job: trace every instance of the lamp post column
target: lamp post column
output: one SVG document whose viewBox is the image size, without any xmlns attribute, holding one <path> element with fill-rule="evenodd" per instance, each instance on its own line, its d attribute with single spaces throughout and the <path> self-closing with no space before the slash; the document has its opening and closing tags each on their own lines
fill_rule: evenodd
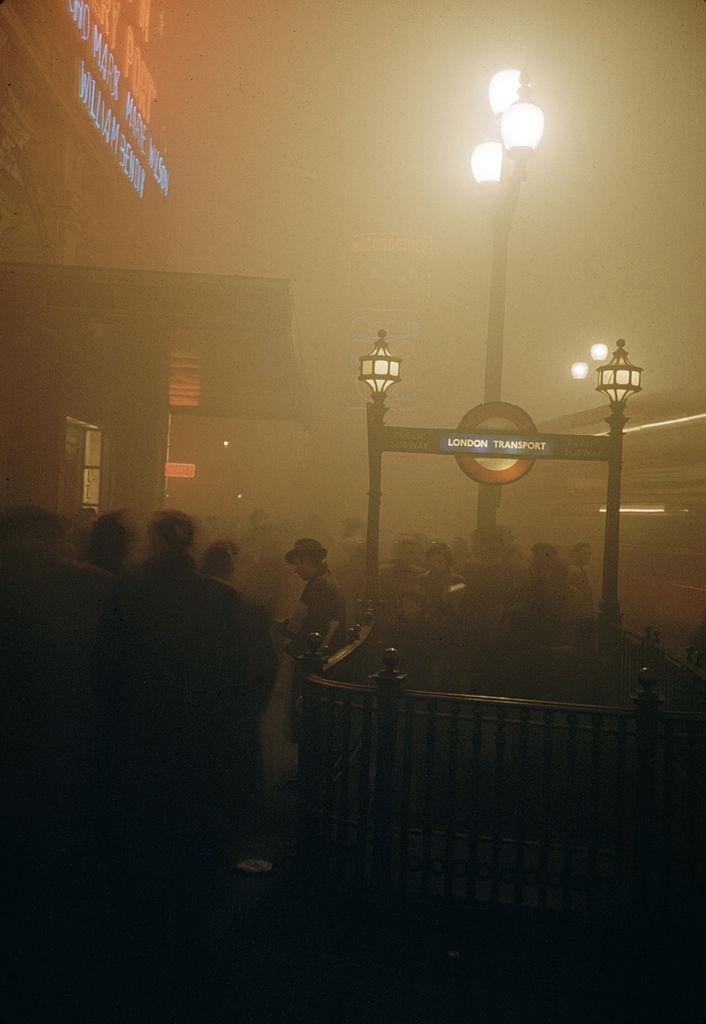
<svg viewBox="0 0 706 1024">
<path fill-rule="evenodd" d="M 372 401 L 367 404 L 367 419 L 369 478 L 367 532 L 366 557 L 366 595 L 373 608 L 377 607 L 378 593 L 379 540 L 381 499 L 381 481 L 384 419 L 387 409 L 383 393 L 373 395 Z"/>
<path fill-rule="evenodd" d="M 513 164 L 510 176 L 498 199 L 494 220 L 485 370 L 483 398 L 484 403 L 497 402 L 501 400 L 508 255 L 510 234 L 513 217 L 518 201 L 521 183 L 526 176 L 523 161 L 518 161 Z M 496 524 L 499 487 L 489 484 L 480 484 L 478 493 L 477 526 L 483 530 L 493 530 Z"/>
<path fill-rule="evenodd" d="M 619 542 L 623 431 L 627 420 L 622 402 L 612 402 L 610 415 L 606 421 L 609 425 L 609 456 L 602 586 L 601 600 L 599 606 L 599 641 L 601 649 L 607 653 L 612 647 L 621 618 L 618 598 Z"/>
<path fill-rule="evenodd" d="M 603 563 L 602 595 L 599 605 L 599 645 L 602 652 L 608 655 L 614 654 L 617 650 L 621 614 L 618 602 L 618 584 L 620 509 L 623 436 L 626 421 L 625 406 L 629 397 L 641 391 L 642 368 L 632 363 L 627 356 L 624 339 L 619 339 L 610 361 L 597 369 L 598 383 L 595 390 L 609 398 L 611 412 L 607 420 L 609 427 L 609 462 Z"/>
</svg>

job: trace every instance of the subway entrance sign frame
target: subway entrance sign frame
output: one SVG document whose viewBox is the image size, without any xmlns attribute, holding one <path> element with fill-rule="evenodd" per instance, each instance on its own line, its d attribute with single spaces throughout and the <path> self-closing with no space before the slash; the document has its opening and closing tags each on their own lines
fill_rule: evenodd
<svg viewBox="0 0 706 1024">
<path fill-rule="evenodd" d="M 607 436 L 541 433 L 527 434 L 499 431 L 460 432 L 454 429 L 383 426 L 383 447 L 384 452 L 447 455 L 471 454 L 487 459 L 509 459 L 514 456 L 532 460 L 609 461 L 609 440 Z"/>
<path fill-rule="evenodd" d="M 514 482 L 531 470 L 537 460 L 599 461 L 608 463 L 611 473 L 614 466 L 614 450 L 608 436 L 538 433 L 529 413 L 517 406 L 501 402 L 480 404 L 465 414 L 457 428 L 441 428 L 390 426 L 384 424 L 385 400 L 368 404 L 368 450 L 370 479 L 366 553 L 367 595 L 375 607 L 378 597 L 378 565 L 383 454 L 388 453 L 440 455 L 453 455 L 464 474 L 482 484 L 500 485 Z"/>
<path fill-rule="evenodd" d="M 539 434 L 529 414 L 522 407 L 502 402 L 480 404 L 468 411 L 455 429 L 382 426 L 380 446 L 382 452 L 453 455 L 463 473 L 478 483 L 503 485 L 517 481 L 532 469 L 536 460 L 609 461 L 610 452 L 608 436 L 561 434 Z"/>
</svg>

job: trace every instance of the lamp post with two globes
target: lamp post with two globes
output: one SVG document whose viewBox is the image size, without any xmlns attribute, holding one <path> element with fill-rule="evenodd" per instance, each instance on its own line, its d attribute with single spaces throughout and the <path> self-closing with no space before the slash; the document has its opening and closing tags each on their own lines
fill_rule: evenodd
<svg viewBox="0 0 706 1024">
<path fill-rule="evenodd" d="M 386 330 L 379 330 L 376 343 L 371 353 L 359 358 L 359 380 L 365 382 L 370 388 L 372 399 L 367 405 L 367 421 L 369 472 L 368 510 L 366 544 L 366 601 L 375 609 L 377 605 L 378 592 L 379 538 L 381 496 L 381 483 L 384 419 L 387 409 L 385 398 L 390 387 L 400 381 L 401 360 L 391 354 L 386 344 Z"/>
<path fill-rule="evenodd" d="M 531 101 L 531 90 L 527 71 L 508 70 L 495 74 L 488 89 L 491 108 L 499 122 L 502 141 L 485 141 L 474 148 L 471 158 L 471 170 L 476 182 L 486 187 L 494 186 L 499 189 L 494 209 L 489 305 L 483 399 L 484 403 L 501 401 L 507 269 L 510 230 L 522 183 L 526 176 L 526 163 L 540 142 L 544 126 L 544 116 L 541 108 Z M 479 490 L 477 526 L 485 530 L 495 528 L 497 513 L 497 487 L 480 483 Z"/>
</svg>

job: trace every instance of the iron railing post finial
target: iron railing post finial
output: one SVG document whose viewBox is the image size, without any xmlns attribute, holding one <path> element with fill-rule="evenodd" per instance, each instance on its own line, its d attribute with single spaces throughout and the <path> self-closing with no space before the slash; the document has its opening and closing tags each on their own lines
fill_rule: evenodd
<svg viewBox="0 0 706 1024">
<path fill-rule="evenodd" d="M 312 674 L 321 675 L 323 671 L 325 660 L 322 644 L 322 636 L 317 632 L 313 632 L 307 635 L 305 642 L 306 646 L 306 651 L 302 654 L 298 656 L 298 660 L 305 674 Z"/>
<path fill-rule="evenodd" d="M 402 684 L 406 678 L 406 674 L 396 671 L 400 656 L 398 650 L 392 646 L 384 650 L 381 658 L 384 668 L 371 676 L 377 687 L 379 693 L 384 689 L 385 695 L 392 694 L 399 695 Z"/>
</svg>

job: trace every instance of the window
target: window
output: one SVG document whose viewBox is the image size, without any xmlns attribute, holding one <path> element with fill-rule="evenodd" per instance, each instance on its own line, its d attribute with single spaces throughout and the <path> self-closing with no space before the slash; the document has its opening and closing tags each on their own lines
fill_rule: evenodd
<svg viewBox="0 0 706 1024">
<path fill-rule="evenodd" d="M 82 509 L 92 509 L 99 515 L 101 492 L 101 476 L 103 449 L 103 432 L 100 427 L 67 416 L 65 442 L 64 511 L 70 513 L 76 512 Z"/>
</svg>

